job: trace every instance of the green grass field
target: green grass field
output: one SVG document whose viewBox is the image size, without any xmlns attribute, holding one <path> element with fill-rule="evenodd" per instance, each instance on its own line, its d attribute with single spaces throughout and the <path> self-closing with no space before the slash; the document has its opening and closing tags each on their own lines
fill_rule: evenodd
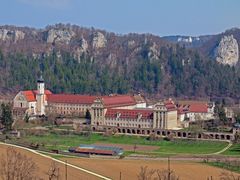
<svg viewBox="0 0 240 180">
<path fill-rule="evenodd" d="M 239 165 L 232 165 L 222 162 L 208 162 L 207 164 L 211 166 L 213 166 L 221 168 L 235 172 L 240 173 L 240 169 Z"/>
<path fill-rule="evenodd" d="M 171 141 L 161 140 L 151 141 L 144 137 L 133 136 L 121 135 L 109 136 L 107 137 L 100 134 L 96 134 L 94 133 L 89 136 L 79 135 L 62 135 L 51 133 L 39 136 L 27 136 L 22 139 L 22 141 L 43 143 L 47 149 L 54 149 L 67 150 L 69 147 L 78 146 L 81 144 L 92 144 L 98 142 L 104 143 L 123 144 L 150 145 L 159 147 L 159 149 L 147 153 L 152 155 L 156 154 L 207 154 L 216 152 L 222 149 L 227 146 L 227 142 L 207 141 L 182 140 L 178 139 Z"/>
<path fill-rule="evenodd" d="M 233 144 L 229 149 L 222 153 L 223 155 L 234 156 L 240 156 L 240 144 Z"/>
</svg>

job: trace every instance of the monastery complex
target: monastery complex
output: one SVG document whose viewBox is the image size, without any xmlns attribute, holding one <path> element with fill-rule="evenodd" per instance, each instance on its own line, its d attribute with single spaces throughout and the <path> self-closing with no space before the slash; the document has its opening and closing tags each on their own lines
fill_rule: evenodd
<svg viewBox="0 0 240 180">
<path fill-rule="evenodd" d="M 88 112 L 91 116 L 91 126 L 95 128 L 98 127 L 121 127 L 141 129 L 179 129 L 186 126 L 187 122 L 199 120 L 207 120 L 213 118 L 213 114 L 214 104 L 207 102 L 199 102 L 183 101 L 175 102 L 171 99 L 160 101 L 152 105 L 148 105 L 145 100 L 140 94 L 136 95 L 120 95 L 98 96 L 67 94 L 53 94 L 50 90 L 46 90 L 43 78 L 37 80 L 37 90 L 32 90 L 20 91 L 15 97 L 13 103 L 13 111 L 15 115 L 27 115 L 31 117 L 43 116 L 47 116 L 50 114 L 55 114 L 62 117 L 85 117 Z"/>
</svg>

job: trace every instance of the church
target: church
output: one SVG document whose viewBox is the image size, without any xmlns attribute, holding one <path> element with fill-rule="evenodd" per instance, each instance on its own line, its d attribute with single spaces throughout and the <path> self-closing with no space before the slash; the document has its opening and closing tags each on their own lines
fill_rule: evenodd
<svg viewBox="0 0 240 180">
<path fill-rule="evenodd" d="M 43 79 L 42 76 L 37 80 L 37 90 L 31 90 L 21 91 L 17 94 L 13 100 L 13 113 L 16 115 L 26 115 L 24 114 L 33 115 L 39 115 L 37 116 L 45 115 L 45 108 L 47 105 L 47 96 L 53 93 L 49 90 L 45 90 L 45 84 Z"/>
<path fill-rule="evenodd" d="M 171 129 L 178 128 L 179 124 L 178 125 L 177 108 L 173 101 L 170 99 L 166 101 L 159 102 L 152 106 L 147 107 L 147 104 L 145 100 L 140 94 L 134 95 L 120 95 L 98 96 L 87 95 L 69 94 L 53 94 L 50 90 L 46 90 L 43 78 L 42 77 L 37 80 L 37 90 L 20 91 L 15 97 L 13 101 L 13 111 L 15 115 L 26 115 L 33 117 L 44 116 L 48 116 L 49 114 L 53 114 L 64 117 L 85 117 L 87 110 L 91 115 L 91 124 L 93 128 L 104 126 L 105 127 L 128 127 L 140 129 L 145 128 L 151 129 L 155 128 L 166 129 Z"/>
</svg>

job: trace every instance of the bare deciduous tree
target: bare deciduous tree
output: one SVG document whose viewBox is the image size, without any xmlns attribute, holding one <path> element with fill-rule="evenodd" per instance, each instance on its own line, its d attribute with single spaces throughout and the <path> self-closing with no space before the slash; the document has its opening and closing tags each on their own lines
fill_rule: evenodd
<svg viewBox="0 0 240 180">
<path fill-rule="evenodd" d="M 179 177 L 175 175 L 174 171 L 170 170 L 170 171 L 166 169 L 162 169 L 164 170 L 158 170 L 156 171 L 157 175 L 157 179 L 160 180 L 179 180 Z"/>
<path fill-rule="evenodd" d="M 148 170 L 148 168 L 146 165 L 145 167 L 141 167 L 140 171 L 137 177 L 138 177 L 138 180 L 151 180 L 152 178 L 152 177 L 156 171 L 157 170 L 150 169 L 152 170 Z"/>
<path fill-rule="evenodd" d="M 148 169 L 148 168 L 146 165 L 145 167 L 141 167 L 140 171 L 137 177 L 138 177 L 138 180 L 179 180 L 179 178 L 175 173 L 173 170 L 169 170 L 165 169 L 162 170 L 158 169 Z"/>
<path fill-rule="evenodd" d="M 2 179 L 3 180 L 32 180 L 36 179 L 36 177 L 35 173 L 37 169 L 37 167 L 35 163 L 33 162 L 31 158 L 29 158 L 25 155 L 21 154 L 21 153 L 16 151 L 14 148 L 10 147 L 6 149 L 6 156 L 2 155 L 2 156 L 0 159 L 0 176 Z"/>
<path fill-rule="evenodd" d="M 240 180 L 240 176 L 238 175 L 233 174 L 232 172 L 230 173 L 226 171 L 225 171 L 223 172 L 222 172 L 220 176 L 220 180 Z"/>
<path fill-rule="evenodd" d="M 49 180 L 59 180 L 60 178 L 60 169 L 57 165 L 55 161 L 52 161 L 51 165 L 47 173 L 47 174 L 49 178 Z"/>
<path fill-rule="evenodd" d="M 133 149 L 135 153 L 137 148 L 137 143 L 134 143 Z"/>
</svg>

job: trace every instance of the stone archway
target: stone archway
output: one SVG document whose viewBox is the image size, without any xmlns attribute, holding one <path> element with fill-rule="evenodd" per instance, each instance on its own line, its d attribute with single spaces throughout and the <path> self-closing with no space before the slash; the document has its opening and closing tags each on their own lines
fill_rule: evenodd
<svg viewBox="0 0 240 180">
<path fill-rule="evenodd" d="M 223 141 L 225 139 L 225 135 L 221 134 L 223 135 L 220 136 Z"/>
<path fill-rule="evenodd" d="M 164 131 L 162 131 L 162 136 L 166 136 L 166 132 Z"/>
<path fill-rule="evenodd" d="M 182 133 L 181 132 L 177 132 L 177 137 L 181 137 L 182 135 Z"/>
<path fill-rule="evenodd" d="M 185 137 L 187 136 L 186 132 L 183 132 L 182 136 Z"/>
<path fill-rule="evenodd" d="M 226 139 L 229 140 L 231 139 L 230 135 L 226 135 Z"/>
</svg>

